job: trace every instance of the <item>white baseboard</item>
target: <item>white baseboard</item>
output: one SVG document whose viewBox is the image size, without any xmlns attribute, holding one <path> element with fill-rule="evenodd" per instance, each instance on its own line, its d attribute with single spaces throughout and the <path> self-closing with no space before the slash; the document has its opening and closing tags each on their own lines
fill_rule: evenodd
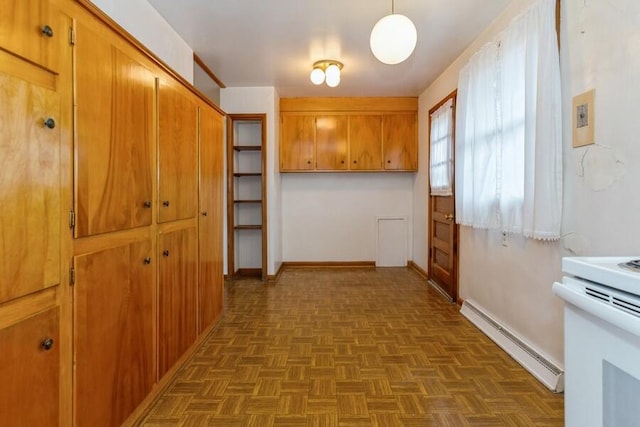
<svg viewBox="0 0 640 427">
<path fill-rule="evenodd" d="M 553 392 L 564 392 L 564 371 L 542 354 L 512 332 L 495 320 L 483 309 L 478 304 L 471 300 L 465 300 L 461 309 L 461 313 L 529 372 Z"/>
</svg>

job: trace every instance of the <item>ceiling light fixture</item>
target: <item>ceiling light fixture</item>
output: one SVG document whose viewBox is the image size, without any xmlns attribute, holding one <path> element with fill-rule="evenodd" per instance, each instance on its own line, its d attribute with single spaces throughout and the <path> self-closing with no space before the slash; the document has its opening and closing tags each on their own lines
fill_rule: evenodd
<svg viewBox="0 0 640 427">
<path fill-rule="evenodd" d="M 403 15 L 394 13 L 394 0 L 392 0 L 392 5 L 391 14 L 383 17 L 377 22 L 372 30 L 370 38 L 370 47 L 375 57 L 383 63 L 392 65 L 400 63 L 407 59 L 412 53 L 415 48 L 417 41 L 417 33 L 416 28 L 412 21 L 407 17 Z"/>
<path fill-rule="evenodd" d="M 340 84 L 341 76 L 341 70 L 344 66 L 341 62 L 334 60 L 322 60 L 314 62 L 312 70 L 310 74 L 310 78 L 313 84 L 318 85 L 322 84 L 324 81 L 330 87 L 336 87 Z"/>
</svg>

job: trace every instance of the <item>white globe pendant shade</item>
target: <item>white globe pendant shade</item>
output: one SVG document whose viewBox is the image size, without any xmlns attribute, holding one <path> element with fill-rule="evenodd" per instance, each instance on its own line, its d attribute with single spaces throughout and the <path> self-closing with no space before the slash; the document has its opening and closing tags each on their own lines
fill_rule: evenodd
<svg viewBox="0 0 640 427">
<path fill-rule="evenodd" d="M 310 78 L 313 84 L 318 85 L 322 84 L 325 80 L 325 75 L 324 71 L 320 68 L 315 68 L 311 71 L 310 76 Z"/>
<path fill-rule="evenodd" d="M 325 78 L 327 86 L 332 87 L 337 87 L 340 82 L 340 68 L 334 64 L 330 64 L 325 71 Z"/>
<path fill-rule="evenodd" d="M 415 26 L 411 20 L 404 15 L 396 14 L 391 14 L 380 19 L 373 28 L 370 38 L 370 46 L 373 53 L 378 60 L 386 64 L 392 65 L 400 63 L 408 58 L 412 53 L 415 48 L 417 41 L 417 32 Z"/>
</svg>

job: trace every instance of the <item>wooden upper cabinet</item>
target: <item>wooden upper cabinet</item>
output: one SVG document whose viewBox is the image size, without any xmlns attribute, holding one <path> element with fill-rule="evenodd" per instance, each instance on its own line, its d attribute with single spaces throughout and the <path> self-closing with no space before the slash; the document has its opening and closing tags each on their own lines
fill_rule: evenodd
<svg viewBox="0 0 640 427">
<path fill-rule="evenodd" d="M 13 325 L 0 330 L 0 341 L 2 348 L 0 355 L 0 377 L 2 384 L 0 391 L 0 410 L 3 425 L 19 427 L 42 426 L 59 426 L 60 368 L 59 309 L 55 307 Z"/>
<path fill-rule="evenodd" d="M 349 117 L 349 169 L 365 171 L 370 170 L 380 170 L 382 167 L 382 115 L 353 115 Z"/>
<path fill-rule="evenodd" d="M 197 106 L 192 94 L 182 87 L 159 79 L 158 89 L 159 93 L 159 154 L 159 217 L 158 221 L 162 222 L 195 217 L 197 212 L 198 204 L 198 164 L 197 160 L 198 116 Z"/>
<path fill-rule="evenodd" d="M 147 69 L 80 23 L 77 30 L 76 55 L 77 140 L 76 149 L 76 224 L 75 237 L 81 237 L 148 225 L 152 222 L 151 205 L 153 199 L 152 180 L 155 169 L 153 155 L 155 78 Z"/>
<path fill-rule="evenodd" d="M 156 298 L 154 266 L 157 259 L 153 257 L 151 241 L 146 240 L 75 257 L 76 281 L 74 287 L 74 299 L 75 403 L 75 426 L 120 426 L 152 389 L 156 376 L 155 354 L 154 350 L 155 314 L 154 307 Z"/>
<path fill-rule="evenodd" d="M 315 127 L 315 116 L 311 115 L 285 114 L 281 116 L 280 171 L 291 171 L 314 170 L 314 163 Z"/>
<path fill-rule="evenodd" d="M 223 118 L 218 112 L 208 107 L 200 107 L 200 116 L 199 136 L 200 144 L 200 186 L 199 247 L 199 332 L 202 332 L 222 315 L 224 287 L 223 270 L 223 200 L 224 184 L 223 167 L 224 163 L 223 156 L 224 152 L 223 139 Z"/>
<path fill-rule="evenodd" d="M 315 117 L 316 147 L 316 169 L 321 170 L 344 170 L 348 169 L 348 131 L 347 129 L 348 117 L 344 115 L 319 115 Z"/>
<path fill-rule="evenodd" d="M 50 0 L 3 0 L 0 10 L 0 46 L 4 49 L 41 66 L 51 71 L 59 72 L 60 60 L 59 43 L 61 39 L 68 44 L 70 26 L 55 8 Z"/>
<path fill-rule="evenodd" d="M 404 114 L 389 114 L 383 116 L 383 161 L 385 170 L 396 170 L 415 171 L 418 167 L 417 116 L 413 113 L 408 113 Z"/>
<path fill-rule="evenodd" d="M 195 341 L 197 336 L 197 270 L 198 252 L 196 231 L 194 227 L 160 234 L 158 242 L 159 257 L 158 316 L 158 334 L 159 376 L 162 377 L 177 361 Z"/>
</svg>

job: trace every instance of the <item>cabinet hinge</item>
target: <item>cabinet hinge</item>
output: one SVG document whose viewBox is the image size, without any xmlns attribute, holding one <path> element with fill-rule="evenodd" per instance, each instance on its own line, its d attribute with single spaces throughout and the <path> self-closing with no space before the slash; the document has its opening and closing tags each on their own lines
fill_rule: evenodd
<svg viewBox="0 0 640 427">
<path fill-rule="evenodd" d="M 70 286 L 73 286 L 75 283 L 75 269 L 74 267 L 70 267 L 69 274 L 69 282 Z"/>
<path fill-rule="evenodd" d="M 75 45 L 76 43 L 76 34 L 74 29 L 70 27 L 69 32 L 69 41 L 70 45 Z"/>
<path fill-rule="evenodd" d="M 69 214 L 69 227 L 72 229 L 74 229 L 76 221 L 75 211 L 70 211 Z"/>
</svg>

